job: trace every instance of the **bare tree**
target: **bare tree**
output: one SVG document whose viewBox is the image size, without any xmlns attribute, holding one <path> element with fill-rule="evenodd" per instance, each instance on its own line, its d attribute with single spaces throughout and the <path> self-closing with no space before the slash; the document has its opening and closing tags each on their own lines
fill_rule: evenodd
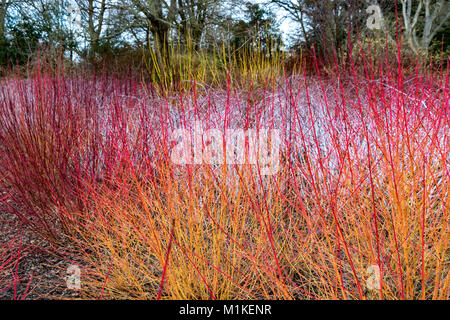
<svg viewBox="0 0 450 320">
<path fill-rule="evenodd" d="M 436 34 L 449 24 L 450 20 L 450 2 L 447 0 L 438 0 L 434 1 L 430 0 L 399 0 L 401 5 L 401 15 L 399 12 L 399 15 L 403 22 L 403 31 L 404 37 L 412 51 L 416 54 L 427 52 L 430 45 Z M 391 30 L 387 30 L 387 26 L 383 22 L 382 26 L 383 30 L 388 33 L 389 36 L 392 40 Z M 379 5 L 377 1 L 366 0 L 366 4 L 374 4 Z M 379 17 L 382 22 L 385 20 L 382 12 L 380 11 L 381 16 Z"/>
<path fill-rule="evenodd" d="M 445 0 L 434 1 L 428 0 L 419 0 L 414 13 L 414 5 L 412 0 L 401 0 L 403 21 L 404 21 L 405 36 L 411 49 L 416 53 L 427 51 L 431 42 L 437 33 L 449 21 L 450 13 L 449 1 Z M 423 22 L 419 23 L 422 16 Z"/>
<path fill-rule="evenodd" d="M 271 0 L 271 4 L 272 3 L 278 6 L 287 11 L 291 18 L 300 25 L 303 37 L 305 41 L 306 46 L 309 46 L 309 36 L 307 35 L 310 33 L 306 31 L 309 27 L 305 18 L 307 14 L 307 9 L 304 1 L 300 0 Z"/>
<path fill-rule="evenodd" d="M 217 16 L 217 12 L 220 2 L 219 0 L 178 0 L 178 14 L 179 18 L 177 21 L 181 34 L 185 37 L 190 37 L 196 50 L 199 47 L 201 38 L 208 23 L 212 21 L 213 17 Z"/>
<path fill-rule="evenodd" d="M 0 38 L 4 36 L 5 32 L 5 29 L 6 17 L 8 9 L 12 2 L 8 0 L 1 0 L 0 5 Z"/>
<path fill-rule="evenodd" d="M 124 0 L 122 4 L 121 4 L 123 8 L 129 10 L 135 18 L 147 24 L 149 33 L 151 33 L 154 41 L 156 52 L 160 61 L 167 60 L 169 37 L 169 33 L 174 24 L 178 10 L 176 0 Z"/>
<path fill-rule="evenodd" d="M 25 15 L 24 14 L 23 6 L 24 8 L 26 3 L 27 4 L 32 5 L 34 1 L 28 0 L 30 1 L 22 0 L 0 0 L 0 37 L 5 36 L 6 30 L 6 23 L 8 16 L 11 16 L 11 12 L 15 12 L 16 15 L 19 14 Z"/>
<path fill-rule="evenodd" d="M 83 26 L 86 32 L 87 38 L 88 44 L 89 42 L 88 58 L 92 63 L 95 58 L 95 53 L 98 49 L 102 32 L 104 28 L 105 13 L 107 8 L 106 0 L 78 0 L 77 3 L 79 7 L 81 16 L 84 23 Z"/>
<path fill-rule="evenodd" d="M 342 0 L 270 0 L 270 2 L 286 10 L 294 21 L 298 22 L 307 47 L 313 38 L 320 41 L 328 37 L 333 45 L 338 45 L 348 26 L 352 26 L 361 23 L 361 18 L 367 19 L 366 9 L 371 5 L 376 5 L 380 6 L 379 2 L 383 3 L 383 7 L 393 8 L 392 0 L 389 0 L 390 4 L 386 6 L 386 0 L 366 0 L 362 1 Z M 398 0 L 399 8 L 399 19 L 402 23 L 403 37 L 407 42 L 414 53 L 427 52 L 430 45 L 436 34 L 448 26 L 450 19 L 450 0 Z M 380 28 L 387 33 L 390 40 L 395 42 L 388 24 L 382 23 Z M 387 21 L 384 16 L 388 13 L 380 11 L 380 21 Z"/>
<path fill-rule="evenodd" d="M 305 47 L 309 47 L 314 42 L 321 47 L 321 51 L 328 56 L 333 53 L 331 51 L 332 46 L 337 49 L 342 47 L 345 43 L 348 35 L 347 32 L 349 25 L 351 32 L 354 32 L 356 25 L 361 22 L 364 15 L 364 3 L 358 0 L 270 0 L 271 3 L 283 9 L 289 13 L 290 18 L 299 24 L 301 30 L 301 34 L 305 43 Z"/>
</svg>

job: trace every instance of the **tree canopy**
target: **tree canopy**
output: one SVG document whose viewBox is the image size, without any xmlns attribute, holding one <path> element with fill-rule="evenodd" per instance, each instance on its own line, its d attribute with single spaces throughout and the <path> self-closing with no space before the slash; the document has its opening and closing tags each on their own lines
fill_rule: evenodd
<svg viewBox="0 0 450 320">
<path fill-rule="evenodd" d="M 378 33 L 393 40 L 399 28 L 405 42 L 415 54 L 426 52 L 444 39 L 444 50 L 448 51 L 450 28 L 450 6 L 448 0 L 322 0 L 268 0 L 263 3 L 259 1 L 217 0 L 5 0 L 0 0 L 0 66 L 26 64 L 40 50 L 53 54 L 62 54 L 70 61 L 83 61 L 94 65 L 99 63 L 107 57 L 113 57 L 128 52 L 152 48 L 160 61 L 168 58 L 170 43 L 185 44 L 191 42 L 195 50 L 209 50 L 223 41 L 238 50 L 254 45 L 254 39 L 258 41 L 260 49 L 270 56 L 274 50 L 279 50 L 282 39 L 279 20 L 285 18 L 295 22 L 294 41 L 290 47 L 312 48 L 325 56 L 330 56 L 333 50 L 346 50 L 348 40 L 364 33 L 373 32 L 366 29 L 366 22 L 371 15 L 378 14 L 381 22 Z M 380 11 L 370 12 L 376 6 Z"/>
</svg>

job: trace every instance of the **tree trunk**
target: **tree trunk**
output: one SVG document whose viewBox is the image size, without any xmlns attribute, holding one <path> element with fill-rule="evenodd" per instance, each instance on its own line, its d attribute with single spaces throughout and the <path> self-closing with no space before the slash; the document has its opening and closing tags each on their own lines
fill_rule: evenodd
<svg viewBox="0 0 450 320">
<path fill-rule="evenodd" d="M 9 4 L 8 5 L 7 0 L 3 0 L 1 1 L 0 12 L 0 39 L 4 37 L 6 30 L 5 32 L 6 15 Z"/>
</svg>

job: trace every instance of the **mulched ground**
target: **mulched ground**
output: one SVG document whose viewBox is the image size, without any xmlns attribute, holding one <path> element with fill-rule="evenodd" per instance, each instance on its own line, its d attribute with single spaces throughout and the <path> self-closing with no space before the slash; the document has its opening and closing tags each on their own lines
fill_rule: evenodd
<svg viewBox="0 0 450 320">
<path fill-rule="evenodd" d="M 72 264 L 68 258 L 56 255 L 52 249 L 51 245 L 34 234 L 26 228 L 22 227 L 20 221 L 13 215 L 0 211 L 0 300 L 21 299 L 31 300 L 38 299 L 69 299 L 80 298 L 78 292 L 68 289 L 66 284 L 67 268 Z M 11 262 L 4 266 L 4 263 L 13 255 Z M 20 248 L 20 258 L 18 261 L 19 252 Z M 7 248 L 11 245 L 11 249 Z"/>
</svg>

